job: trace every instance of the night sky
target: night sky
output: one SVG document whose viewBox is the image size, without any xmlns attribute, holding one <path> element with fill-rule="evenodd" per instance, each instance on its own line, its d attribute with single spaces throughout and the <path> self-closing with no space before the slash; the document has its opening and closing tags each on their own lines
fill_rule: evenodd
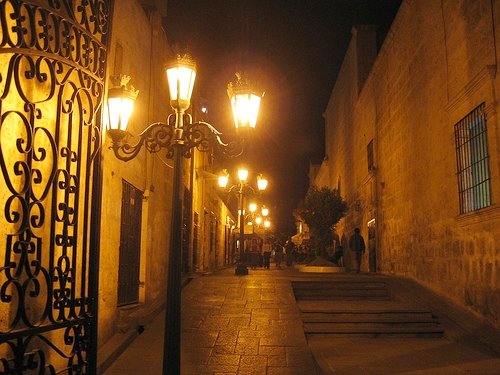
<svg viewBox="0 0 500 375">
<path fill-rule="evenodd" d="M 165 25 L 169 42 L 180 53 L 189 52 L 198 63 L 197 89 L 203 103 L 209 108 L 207 121 L 229 136 L 234 133 L 230 106 L 226 91 L 227 83 L 235 80 L 235 71 L 244 71 L 254 85 L 265 91 L 256 129 L 252 137 L 250 146 L 240 158 L 219 162 L 221 168 L 229 167 L 231 173 L 237 165 L 245 164 L 251 172 L 262 173 L 269 179 L 269 189 L 261 199 L 271 210 L 272 219 L 278 230 L 293 235 L 294 228 L 292 212 L 306 193 L 308 185 L 308 172 L 310 160 L 320 162 L 324 155 L 324 121 L 322 115 L 325 110 L 349 41 L 352 24 L 377 24 L 382 41 L 400 5 L 401 0 L 313 0 L 308 1 L 286 0 L 169 0 Z"/>
</svg>

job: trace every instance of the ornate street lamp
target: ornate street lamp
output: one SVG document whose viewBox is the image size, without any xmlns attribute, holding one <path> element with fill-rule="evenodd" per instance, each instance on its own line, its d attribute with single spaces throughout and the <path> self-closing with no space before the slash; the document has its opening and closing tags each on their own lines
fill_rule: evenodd
<svg viewBox="0 0 500 375">
<path fill-rule="evenodd" d="M 122 79 L 119 83 L 119 87 L 109 90 L 108 97 L 109 127 L 108 133 L 112 140 L 111 148 L 119 160 L 128 161 L 134 158 L 144 146 L 151 154 L 165 149 L 167 157 L 173 159 L 173 180 L 170 243 L 168 269 L 168 283 L 166 301 L 165 331 L 163 369 L 163 375 L 180 375 L 181 267 L 182 217 L 182 182 L 183 178 L 182 157 L 190 158 L 195 147 L 201 151 L 208 151 L 213 147 L 218 147 L 225 155 L 238 156 L 243 150 L 243 140 L 224 143 L 218 130 L 206 122 L 192 122 L 192 116 L 185 111 L 189 108 L 196 76 L 195 62 L 188 57 L 179 57 L 165 69 L 169 85 L 170 103 L 174 113 L 169 115 L 166 123 L 158 122 L 149 125 L 139 136 L 137 143 L 132 145 L 125 142 L 127 122 L 132 112 L 134 102 L 138 92 L 128 86 L 128 78 Z M 249 109 L 258 110 L 260 103 L 254 92 L 248 90 L 248 82 L 239 80 L 235 83 L 229 83 L 228 92 L 235 111 L 234 118 L 239 121 L 235 126 L 244 126 L 255 127 L 256 113 L 249 113 Z M 250 104 L 243 104 L 246 97 Z"/>
<path fill-rule="evenodd" d="M 229 193 L 233 192 L 237 194 L 239 203 L 239 226 L 240 230 L 239 247 L 239 255 L 235 273 L 237 275 L 248 275 L 248 270 L 246 264 L 243 260 L 244 252 L 244 230 L 245 222 L 244 199 L 245 192 L 249 190 L 254 193 L 256 192 L 252 187 L 248 185 L 248 170 L 243 168 L 239 168 L 237 173 L 238 177 L 238 183 L 231 186 L 228 190 Z M 229 179 L 229 174 L 225 169 L 219 177 L 219 187 L 226 189 Z M 260 173 L 257 177 L 257 187 L 258 191 L 262 191 L 266 189 L 268 182 Z"/>
<path fill-rule="evenodd" d="M 260 228 L 262 227 L 267 230 L 270 226 L 270 221 L 268 217 L 269 215 L 269 209 L 264 205 L 260 208 L 260 212 L 258 212 L 258 205 L 253 202 L 249 204 L 250 218 L 249 225 L 252 225 L 252 232 L 255 233 L 256 229 L 255 227 Z"/>
</svg>

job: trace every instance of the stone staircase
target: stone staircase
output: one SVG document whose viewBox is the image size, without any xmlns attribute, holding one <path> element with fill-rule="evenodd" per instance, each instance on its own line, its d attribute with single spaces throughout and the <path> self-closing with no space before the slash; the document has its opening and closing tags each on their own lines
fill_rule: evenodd
<svg viewBox="0 0 500 375">
<path fill-rule="evenodd" d="M 384 281 L 344 280 L 338 281 L 321 282 L 313 281 L 295 281 L 291 283 L 294 291 L 295 297 L 297 301 L 310 300 L 353 300 L 390 300 L 391 298 L 388 286 Z"/>
<path fill-rule="evenodd" d="M 444 333 L 437 319 L 430 310 L 416 308 L 408 305 L 395 303 L 392 299 L 389 286 L 383 280 L 354 278 L 335 281 L 298 281 L 292 282 L 294 293 L 301 309 L 304 332 L 308 335 L 315 335 L 324 334 L 342 336 L 358 336 L 373 337 L 386 336 L 409 337 L 442 337 Z"/>
</svg>

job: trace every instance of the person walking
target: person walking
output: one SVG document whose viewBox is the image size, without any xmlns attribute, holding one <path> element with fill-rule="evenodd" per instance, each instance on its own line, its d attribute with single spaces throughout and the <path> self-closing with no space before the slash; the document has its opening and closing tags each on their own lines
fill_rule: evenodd
<svg viewBox="0 0 500 375">
<path fill-rule="evenodd" d="M 293 265 L 293 259 L 295 251 L 295 245 L 292 240 L 291 237 L 289 237 L 285 244 L 286 262 L 287 266 L 290 267 Z"/>
<path fill-rule="evenodd" d="M 336 227 L 332 225 L 332 242 L 330 247 L 328 247 L 328 260 L 337 265 L 338 266 L 343 266 L 343 249 L 341 245 L 340 238 L 336 231 Z"/>
<path fill-rule="evenodd" d="M 256 269 L 258 264 L 260 252 L 260 247 L 256 240 L 257 239 L 252 239 L 251 250 L 250 248 L 251 265 L 251 269 Z"/>
<path fill-rule="evenodd" d="M 355 227 L 354 231 L 349 240 L 349 249 L 355 253 L 356 269 L 356 273 L 359 273 L 361 268 L 361 264 L 362 256 L 365 250 L 365 243 L 364 239 L 360 233 L 360 229 Z"/>
<path fill-rule="evenodd" d="M 269 269 L 270 269 L 270 261 L 272 250 L 271 244 L 270 243 L 268 239 L 267 238 L 264 242 L 263 247 L 263 264 L 264 268 Z"/>
<path fill-rule="evenodd" d="M 281 264 L 283 256 L 283 251 L 282 246 L 278 243 L 276 243 L 274 249 L 274 256 L 275 264 L 276 268 L 281 268 Z"/>
</svg>

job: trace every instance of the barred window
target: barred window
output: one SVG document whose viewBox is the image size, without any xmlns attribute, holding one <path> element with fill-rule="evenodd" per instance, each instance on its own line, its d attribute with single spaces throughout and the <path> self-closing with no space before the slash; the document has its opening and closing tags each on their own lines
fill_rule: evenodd
<svg viewBox="0 0 500 375">
<path fill-rule="evenodd" d="M 373 139 L 368 143 L 367 148 L 367 157 L 368 171 L 370 172 L 374 170 L 375 168 L 374 162 L 373 143 Z"/>
<path fill-rule="evenodd" d="M 487 126 L 485 110 L 485 105 L 483 102 L 455 125 L 456 156 L 457 160 L 457 170 L 459 194 L 460 213 L 465 213 L 477 210 L 491 205 L 490 178 L 488 149 L 487 138 Z"/>
</svg>

